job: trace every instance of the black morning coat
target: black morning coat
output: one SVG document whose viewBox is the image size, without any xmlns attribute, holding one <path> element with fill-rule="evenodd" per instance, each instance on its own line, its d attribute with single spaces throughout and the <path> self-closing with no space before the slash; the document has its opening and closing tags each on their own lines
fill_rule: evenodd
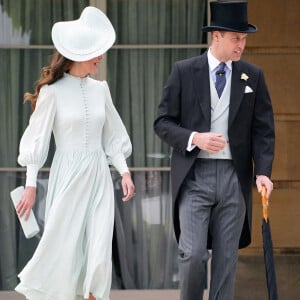
<svg viewBox="0 0 300 300">
<path fill-rule="evenodd" d="M 232 63 L 232 74 L 228 129 L 229 144 L 235 169 L 237 173 L 246 204 L 246 215 L 239 246 L 241 248 L 248 246 L 251 241 L 252 197 L 253 181 L 256 175 L 262 175 L 271 176 L 272 165 L 274 154 L 274 142 L 275 138 L 273 112 L 269 94 L 262 70 L 256 66 L 241 60 Z M 177 196 L 184 179 L 195 161 L 200 150 L 196 147 L 191 153 L 186 150 L 189 138 L 193 131 L 210 132 L 211 108 L 209 70 L 207 52 L 200 56 L 180 61 L 175 63 L 164 87 L 161 103 L 159 104 L 157 117 L 154 123 L 154 130 L 161 139 L 172 147 L 171 168 L 172 197 L 173 201 L 173 217 L 175 234 L 178 242 L 180 234 L 180 228 L 177 201 Z M 250 87 L 254 92 L 245 93 L 246 86 Z M 208 248 L 211 248 L 211 236 L 208 240 Z"/>
</svg>

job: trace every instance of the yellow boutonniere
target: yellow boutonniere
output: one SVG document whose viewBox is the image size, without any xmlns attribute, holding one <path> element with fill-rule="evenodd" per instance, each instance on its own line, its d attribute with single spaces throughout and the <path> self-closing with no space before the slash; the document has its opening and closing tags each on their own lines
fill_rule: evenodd
<svg viewBox="0 0 300 300">
<path fill-rule="evenodd" d="M 243 73 L 241 75 L 241 79 L 245 81 L 247 81 L 248 77 L 249 78 L 247 74 Z"/>
</svg>

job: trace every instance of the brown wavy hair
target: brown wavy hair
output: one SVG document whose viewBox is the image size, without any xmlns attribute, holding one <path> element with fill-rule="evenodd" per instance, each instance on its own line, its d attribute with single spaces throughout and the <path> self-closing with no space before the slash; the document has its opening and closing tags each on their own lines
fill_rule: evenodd
<svg viewBox="0 0 300 300">
<path fill-rule="evenodd" d="M 48 84 L 52 84 L 58 80 L 63 77 L 64 72 L 69 72 L 70 68 L 73 63 L 74 62 L 66 58 L 56 51 L 52 56 L 51 61 L 49 66 L 46 66 L 41 69 L 41 74 L 39 79 L 35 82 L 34 89 L 35 89 L 34 93 L 30 93 L 28 92 L 24 94 L 24 102 L 30 101 L 31 102 L 31 106 L 33 111 L 35 110 L 36 104 L 39 94 L 40 90 L 44 85 Z"/>
</svg>

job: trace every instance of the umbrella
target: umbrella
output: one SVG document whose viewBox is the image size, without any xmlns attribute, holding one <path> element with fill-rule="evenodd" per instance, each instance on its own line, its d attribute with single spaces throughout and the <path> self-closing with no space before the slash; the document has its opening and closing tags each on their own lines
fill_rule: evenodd
<svg viewBox="0 0 300 300">
<path fill-rule="evenodd" d="M 266 189 L 263 185 L 261 196 L 262 195 L 263 216 L 262 225 L 263 246 L 264 252 L 265 269 L 269 300 L 278 300 L 276 278 L 274 261 L 273 252 L 273 245 L 271 236 L 270 223 L 268 216 L 268 200 L 266 197 Z"/>
</svg>

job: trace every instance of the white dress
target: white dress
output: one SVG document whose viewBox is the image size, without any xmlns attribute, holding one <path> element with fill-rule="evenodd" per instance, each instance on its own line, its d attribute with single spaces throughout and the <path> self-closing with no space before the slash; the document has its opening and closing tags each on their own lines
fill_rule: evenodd
<svg viewBox="0 0 300 300">
<path fill-rule="evenodd" d="M 114 192 L 109 168 L 109 164 L 114 165 L 121 174 L 128 171 L 125 159 L 131 154 L 131 143 L 125 128 L 112 102 L 110 92 L 106 81 L 101 82 L 87 77 L 82 79 L 64 73 L 64 77 L 51 85 L 44 85 L 40 92 L 36 108 L 31 117 L 20 143 L 20 153 L 17 161 L 23 166 L 27 166 L 27 171 L 29 178 L 42 167 L 46 160 L 52 130 L 55 138 L 56 149 L 50 172 L 46 208 L 44 233 L 32 258 L 19 275 L 21 282 L 15 289 L 26 296 L 30 300 L 68 300 L 88 298 L 90 291 L 99 300 L 108 300 L 111 286 L 111 272 L 112 266 L 111 259 L 114 216 Z"/>
</svg>

